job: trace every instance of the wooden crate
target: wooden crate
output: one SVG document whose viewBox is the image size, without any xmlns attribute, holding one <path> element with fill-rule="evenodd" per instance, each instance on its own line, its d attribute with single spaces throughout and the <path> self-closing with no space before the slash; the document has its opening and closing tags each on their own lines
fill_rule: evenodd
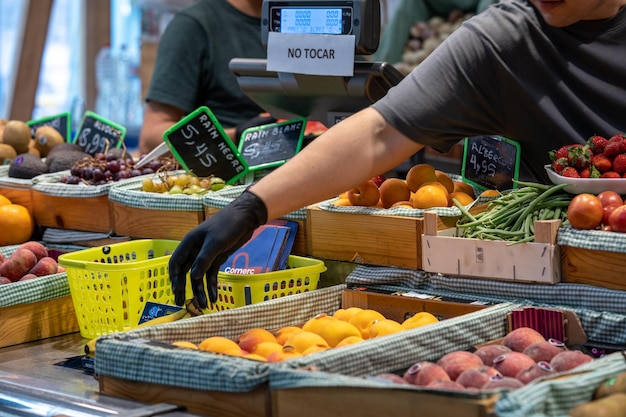
<svg viewBox="0 0 626 417">
<path fill-rule="evenodd" d="M 201 390 L 157 384 L 133 381 L 100 374 L 98 378 L 100 392 L 106 394 L 155 404 L 164 403 L 180 404 L 184 406 L 187 412 L 214 417 L 266 417 L 271 415 L 270 391 L 267 384 L 263 385 L 252 391 L 247 393 Z"/>
<path fill-rule="evenodd" d="M 450 276 L 462 276 L 515 281 L 546 283 L 556 283 L 561 281 L 561 264 L 559 247 L 556 243 L 557 232 L 560 225 L 560 220 L 546 221 L 539 221 L 535 223 L 535 242 L 516 244 L 504 241 L 493 241 L 456 237 L 439 232 L 436 213 L 429 212 L 425 214 L 424 234 L 422 238 L 423 256 L 422 267 L 425 271 L 440 273 Z"/>
<path fill-rule="evenodd" d="M 323 210 L 316 206 L 309 206 L 307 210 L 307 234 L 309 255 L 315 257 L 374 265 L 398 267 L 412 269 L 422 269 L 422 247 L 421 236 L 423 232 L 423 218 L 413 217 L 375 215 L 352 213 L 342 213 Z M 454 227 L 458 217 L 439 217 L 437 221 L 437 228 L 442 229 Z"/>
<path fill-rule="evenodd" d="M 291 254 L 299 256 L 304 256 L 309 255 L 307 247 L 308 237 L 307 225 L 307 221 L 303 220 L 292 220 L 298 222 L 298 228 L 292 250 Z M 205 218 L 208 218 L 218 212 L 221 208 L 205 206 Z"/>
<path fill-rule="evenodd" d="M 36 224 L 40 226 L 83 231 L 105 233 L 110 233 L 112 224 L 110 213 L 109 201 L 107 195 L 86 198 L 76 197 L 70 197 L 51 195 L 33 189 L 32 193 L 33 209 L 33 213 Z"/>
<path fill-rule="evenodd" d="M 21 205 L 27 208 L 32 215 L 33 212 L 32 191 L 30 187 L 13 186 L 9 184 L 4 183 L 0 183 L 0 194 L 8 198 L 12 203 L 16 204 Z"/>
<path fill-rule="evenodd" d="M 66 334 L 78 332 L 79 328 L 71 296 L 62 297 L 38 302 L 5 307 L 0 307 L 0 348 Z"/>
<path fill-rule="evenodd" d="M 607 251 L 586 249 L 564 245 L 561 246 L 562 272 L 562 282 L 584 284 L 613 289 L 622 290 L 626 290 L 626 282 L 623 274 L 626 269 L 626 253 L 611 252 Z"/>
<path fill-rule="evenodd" d="M 115 235 L 122 236 L 128 236 L 134 238 L 146 238 L 157 239 L 180 240 L 192 229 L 205 220 L 205 215 L 203 210 L 198 211 L 190 210 L 159 210 L 138 208 L 129 206 L 113 201 L 110 202 L 111 212 L 112 230 Z"/>
</svg>

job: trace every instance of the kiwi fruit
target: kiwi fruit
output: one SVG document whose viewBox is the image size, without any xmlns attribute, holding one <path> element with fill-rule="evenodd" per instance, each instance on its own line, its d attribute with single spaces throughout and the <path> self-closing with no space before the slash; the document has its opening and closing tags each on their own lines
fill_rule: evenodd
<svg viewBox="0 0 626 417">
<path fill-rule="evenodd" d="M 0 143 L 0 165 L 4 165 L 9 163 L 12 159 L 14 159 L 17 155 L 14 148 L 13 147 L 6 144 Z"/>
<path fill-rule="evenodd" d="M 23 153 L 27 153 L 31 138 L 31 129 L 25 122 L 18 120 L 9 120 L 4 127 L 2 142 L 13 147 L 18 155 Z"/>
<path fill-rule="evenodd" d="M 41 158 L 29 153 L 23 153 L 17 155 L 11 162 L 9 166 L 8 176 L 13 178 L 30 179 L 34 177 L 48 172 L 48 168 L 45 162 L 43 162 Z"/>
<path fill-rule="evenodd" d="M 35 145 L 35 140 L 33 139 L 30 140 L 28 152 L 29 153 L 41 158 L 41 154 L 39 150 Z"/>
<path fill-rule="evenodd" d="M 37 128 L 34 135 L 35 148 L 39 150 L 41 157 L 46 157 L 49 153 L 51 149 L 65 142 L 63 137 L 58 131 L 58 130 L 51 126 L 44 125 Z"/>
</svg>

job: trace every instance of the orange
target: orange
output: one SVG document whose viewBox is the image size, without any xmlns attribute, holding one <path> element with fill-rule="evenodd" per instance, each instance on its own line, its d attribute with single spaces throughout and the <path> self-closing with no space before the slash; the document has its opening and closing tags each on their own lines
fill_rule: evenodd
<svg viewBox="0 0 626 417">
<path fill-rule="evenodd" d="M 447 192 L 437 185 L 424 185 L 415 192 L 413 199 L 413 206 L 418 209 L 427 209 L 435 207 L 447 207 L 449 200 Z"/>
<path fill-rule="evenodd" d="M 0 206 L 0 246 L 4 246 L 24 243 L 30 239 L 34 231 L 34 220 L 26 207 L 16 204 L 6 204 Z"/>
<path fill-rule="evenodd" d="M 410 168 L 406 175 L 406 181 L 410 190 L 414 192 L 424 183 L 437 180 L 436 171 L 432 165 L 424 163 L 420 164 L 417 164 Z"/>
</svg>

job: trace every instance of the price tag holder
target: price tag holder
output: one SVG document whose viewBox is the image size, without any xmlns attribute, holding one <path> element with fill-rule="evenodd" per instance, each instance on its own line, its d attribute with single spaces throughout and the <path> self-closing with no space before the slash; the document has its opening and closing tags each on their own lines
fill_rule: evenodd
<svg viewBox="0 0 626 417">
<path fill-rule="evenodd" d="M 85 152 L 93 156 L 99 153 L 104 153 L 107 148 L 107 144 L 109 149 L 121 147 L 126 133 L 126 128 L 103 117 L 90 111 L 86 111 L 83 117 L 81 125 L 74 139 L 74 143 L 78 144 Z"/>
<path fill-rule="evenodd" d="M 71 139 L 71 117 L 69 112 L 65 112 L 59 114 L 46 117 L 26 122 L 31 130 L 31 136 L 35 137 L 34 136 L 37 129 L 42 126 L 50 126 L 56 129 L 64 139 L 68 143 Z"/>
<path fill-rule="evenodd" d="M 200 177 L 205 177 L 213 175 L 223 179 L 228 184 L 232 184 L 248 172 L 248 164 L 238 151 L 235 145 L 225 133 L 221 125 L 208 107 L 202 106 L 195 110 L 169 129 L 164 132 L 164 139 L 172 152 L 184 169 Z"/>
<path fill-rule="evenodd" d="M 299 118 L 291 120 L 254 127 L 246 129 L 242 134 L 239 143 L 239 152 L 246 161 L 250 171 L 275 167 L 283 164 L 299 152 L 302 146 L 306 124 L 306 118 Z"/>
<path fill-rule="evenodd" d="M 489 189 L 503 190 L 517 188 L 516 180 L 518 179 L 520 166 L 521 150 L 519 143 L 513 140 L 499 136 L 477 136 L 465 138 L 461 173 L 464 180 L 482 190 Z"/>
</svg>

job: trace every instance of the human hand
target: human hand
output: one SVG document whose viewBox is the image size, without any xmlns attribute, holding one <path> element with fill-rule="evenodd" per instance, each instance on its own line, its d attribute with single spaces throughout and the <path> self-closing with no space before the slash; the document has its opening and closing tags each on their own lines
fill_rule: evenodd
<svg viewBox="0 0 626 417">
<path fill-rule="evenodd" d="M 217 275 L 220 267 L 228 258 L 234 252 L 249 240 L 256 228 L 267 222 L 267 209 L 264 202 L 257 196 L 250 191 L 246 190 L 232 202 L 186 234 L 171 256 L 169 263 L 169 272 L 176 305 L 181 306 L 185 303 L 186 275 L 189 270 L 193 294 L 202 309 L 208 307 L 203 278 L 205 278 L 210 301 L 213 303 L 217 301 Z"/>
<path fill-rule="evenodd" d="M 266 115 L 260 115 L 240 124 L 235 127 L 235 142 L 238 143 L 240 139 L 243 132 L 244 131 L 249 128 L 274 123 L 278 120 L 270 115 L 264 114 Z"/>
</svg>

